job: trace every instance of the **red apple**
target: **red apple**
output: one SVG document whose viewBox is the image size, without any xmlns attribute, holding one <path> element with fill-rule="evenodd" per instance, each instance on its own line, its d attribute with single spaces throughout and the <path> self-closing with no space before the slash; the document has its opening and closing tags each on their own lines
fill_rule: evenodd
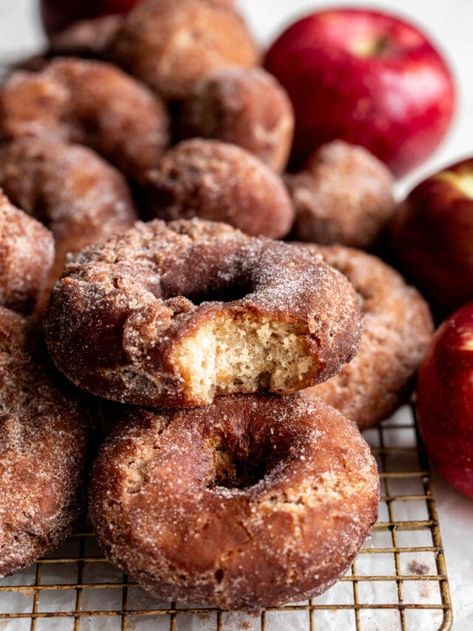
<svg viewBox="0 0 473 631">
<path fill-rule="evenodd" d="M 395 216 L 391 227 L 394 252 L 407 274 L 429 297 L 434 305 L 443 311 L 450 311 L 468 301 L 473 299 L 473 157 L 455 164 L 430 177 L 416 186 L 399 208 Z"/>
<path fill-rule="evenodd" d="M 417 392 L 417 406 L 419 427 L 431 459 L 442 476 L 458 490 L 473 497 L 473 303 L 468 303 L 445 322 L 435 334 L 431 347 L 420 369 Z"/>
<path fill-rule="evenodd" d="M 41 15 L 43 23 L 47 32 L 52 33 L 60 31 L 76 21 L 116 13 L 128 13 L 140 0 L 70 0 L 66 2 L 63 0 L 41 0 Z"/>
<path fill-rule="evenodd" d="M 397 176 L 404 174 L 425 160 L 439 144 L 449 127 L 455 108 L 455 89 L 450 71 L 445 61 L 424 33 L 406 21 L 381 12 L 364 9 L 336 9 L 317 12 L 293 24 L 272 45 L 266 56 L 266 66 L 281 82 L 291 96 L 296 116 L 295 162 L 301 163 L 319 146 L 335 139 L 341 139 L 355 145 L 362 145 L 387 164 Z"/>
</svg>

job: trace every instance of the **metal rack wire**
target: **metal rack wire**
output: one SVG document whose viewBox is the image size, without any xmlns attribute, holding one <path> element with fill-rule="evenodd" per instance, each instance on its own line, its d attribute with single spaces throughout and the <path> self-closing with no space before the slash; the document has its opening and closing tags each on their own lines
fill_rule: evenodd
<svg viewBox="0 0 473 631">
<path fill-rule="evenodd" d="M 347 575 L 325 594 L 313 600 L 264 611 L 257 616 L 238 613 L 227 613 L 199 607 L 185 607 L 173 602 L 158 602 L 105 562 L 91 532 L 78 533 L 58 551 L 21 573 L 0 581 L 0 625 L 2 629 L 47 631 L 98 631 L 102 629 L 128 631 L 259 631 L 302 630 L 315 631 L 331 629 L 370 631 L 376 629 L 446 631 L 451 628 L 452 612 L 444 554 L 428 464 L 417 434 L 412 412 L 405 410 L 366 434 L 379 463 L 382 486 L 379 520 Z"/>
</svg>

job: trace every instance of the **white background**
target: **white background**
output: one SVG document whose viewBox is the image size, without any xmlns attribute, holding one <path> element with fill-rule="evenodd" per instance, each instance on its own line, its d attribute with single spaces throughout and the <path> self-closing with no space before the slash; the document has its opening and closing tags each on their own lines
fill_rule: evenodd
<svg viewBox="0 0 473 631">
<path fill-rule="evenodd" d="M 409 17 L 418 23 L 436 39 L 448 57 L 455 71 L 460 94 L 459 110 L 453 130 L 441 149 L 430 162 L 400 186 L 400 191 L 424 174 L 450 161 L 473 153 L 473 0 L 377 0 L 366 4 L 372 7 L 384 7 Z M 436 487 L 454 607 L 454 631 L 468 631 L 473 629 L 473 501 L 460 496 L 438 480 Z M 36 16 L 36 0 L 0 0 L 0 58 L 2 62 L 21 52 L 34 52 L 42 43 L 42 36 Z M 239 0 L 255 33 L 265 45 L 280 31 L 287 22 L 316 8 L 333 5 L 333 2 L 319 2 L 311 0 Z M 359 5 L 362 1 L 344 0 L 343 5 Z"/>
</svg>

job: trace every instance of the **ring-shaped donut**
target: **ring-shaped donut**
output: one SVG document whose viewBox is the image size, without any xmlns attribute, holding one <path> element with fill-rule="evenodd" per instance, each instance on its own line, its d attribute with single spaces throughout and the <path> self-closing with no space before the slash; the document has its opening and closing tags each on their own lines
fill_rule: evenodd
<svg viewBox="0 0 473 631">
<path fill-rule="evenodd" d="M 98 539 L 110 560 L 160 598 L 230 609 L 258 609 L 307 599 L 325 590 L 346 572 L 377 516 L 379 481 L 376 463 L 355 425 L 319 400 L 309 402 L 298 394 L 288 397 L 236 395 L 219 399 L 209 407 L 165 413 L 138 410 L 131 413 L 128 423 L 106 441 L 93 470 L 90 494 L 90 512 Z"/>
<path fill-rule="evenodd" d="M 317 396 L 358 424 L 363 429 L 374 425 L 389 416 L 404 402 L 412 391 L 417 370 L 430 343 L 433 331 L 432 319 L 428 305 L 415 288 L 408 286 L 398 273 L 376 257 L 361 251 L 341 246 L 328 247 L 305 245 L 313 254 L 322 254 L 326 262 L 344 274 L 354 286 L 362 301 L 363 331 L 359 351 L 351 363 L 344 366 L 339 373 L 326 382 L 305 391 L 306 396 Z"/>
<path fill-rule="evenodd" d="M 145 171 L 157 165 L 168 143 L 168 117 L 162 102 L 144 86 L 111 64 L 79 59 L 66 58 L 53 60 L 37 73 L 23 71 L 13 72 L 3 86 L 1 92 L 2 119 L 0 125 L 4 137 L 8 139 L 26 136 L 40 136 L 55 140 L 73 142 L 89 146 L 100 154 L 130 177 L 140 179 Z"/>
<path fill-rule="evenodd" d="M 0 307 L 0 471 L 0 576 L 11 574 L 27 566 L 63 542 L 75 524 L 81 507 L 82 479 L 85 460 L 86 427 L 84 411 L 76 398 L 59 389 L 53 375 L 55 368 L 42 358 L 44 352 L 38 344 L 37 334 L 23 317 Z"/>
<path fill-rule="evenodd" d="M 166 223 L 157 220 L 139 225 L 99 246 L 92 247 L 73 257 L 53 292 L 46 323 L 49 348 L 58 367 L 73 383 L 86 390 L 112 400 L 152 406 L 194 406 L 210 403 L 216 395 L 267 390 L 287 394 L 320 382 L 334 375 L 356 352 L 361 331 L 357 296 L 345 277 L 309 252 L 285 243 L 250 237 L 224 224 L 195 220 Z"/>
<path fill-rule="evenodd" d="M 0 306 L 7 307 L 15 311 L 28 313 L 34 310 L 43 289 L 47 282 L 54 259 L 54 242 L 53 235 L 40 223 L 12 205 L 0 190 Z"/>
<path fill-rule="evenodd" d="M 195 0 L 160 0 L 156 2 L 140 3 L 126 16 L 107 52 L 109 58 L 145 83 L 156 93 L 168 100 L 181 99 L 187 95 L 195 83 L 213 71 L 225 67 L 252 67 L 258 64 L 260 53 L 240 14 L 222 2 Z"/>
<path fill-rule="evenodd" d="M 115 234 L 129 229 L 138 219 L 126 181 L 119 172 L 86 147 L 49 140 L 44 138 L 25 137 L 0 145 L 0 185 L 13 203 L 44 224 L 52 231 L 56 244 L 56 258 L 52 276 L 52 282 L 62 273 L 66 256 L 70 252 L 76 252 L 89 245 L 104 241 Z"/>
<path fill-rule="evenodd" d="M 252 236 L 266 236 L 272 238 L 282 238 L 290 231 L 294 217 L 294 208 L 280 177 L 258 158 L 239 146 L 219 141 L 197 138 L 183 141 L 165 154 L 158 168 L 146 172 L 146 206 L 149 216 L 167 221 L 196 218 L 227 223 Z"/>
<path fill-rule="evenodd" d="M 274 77 L 260 68 L 245 69 L 241 68 L 223 68 L 205 77 L 196 84 L 183 104 L 179 129 L 182 139 L 195 137 L 214 139 L 235 144 L 247 150 L 277 172 L 283 171 L 286 166 L 292 145 L 294 126 L 294 114 L 290 100 L 284 89 Z"/>
</svg>

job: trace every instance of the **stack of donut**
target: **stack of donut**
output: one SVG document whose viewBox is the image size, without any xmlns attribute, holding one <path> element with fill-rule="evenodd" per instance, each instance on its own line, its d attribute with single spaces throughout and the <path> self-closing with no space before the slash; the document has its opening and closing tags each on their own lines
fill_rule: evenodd
<svg viewBox="0 0 473 631">
<path fill-rule="evenodd" d="M 0 196 L 0 498 L 0 576 L 22 569 L 59 544 L 71 533 L 81 509 L 86 451 L 87 413 L 81 398 L 62 382 L 44 351 L 38 327 L 24 315 L 30 313 L 48 277 L 54 257 L 54 244 L 52 234 L 38 222 L 10 204 L 5 197 Z"/>
<path fill-rule="evenodd" d="M 144 0 L 126 17 L 115 16 L 77 24 L 53 38 L 45 56 L 12 71 L 0 89 L 0 246 L 0 576 L 15 572 L 60 543 L 75 525 L 88 476 L 84 476 L 87 428 L 97 442 L 97 429 L 91 418 L 98 399 L 115 402 L 107 419 L 112 428 L 101 447 L 89 478 L 89 516 L 107 557 L 142 586 L 162 598 L 230 609 L 253 610 L 314 597 L 346 573 L 376 518 L 380 484 L 376 464 L 359 430 L 374 426 L 406 400 L 433 329 L 429 310 L 421 296 L 381 259 L 353 247 L 374 248 L 393 210 L 392 177 L 383 165 L 363 149 L 338 142 L 322 147 L 299 173 L 284 173 L 290 156 L 294 123 L 290 100 L 276 80 L 258 66 L 260 53 L 233 3 L 214 0 Z"/>
</svg>

